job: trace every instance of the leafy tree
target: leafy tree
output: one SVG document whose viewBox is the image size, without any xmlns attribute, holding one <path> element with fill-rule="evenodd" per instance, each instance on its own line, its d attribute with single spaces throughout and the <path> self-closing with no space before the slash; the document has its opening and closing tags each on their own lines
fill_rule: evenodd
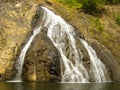
<svg viewBox="0 0 120 90">
<path fill-rule="evenodd" d="M 105 4 L 105 0 L 79 0 L 79 2 L 83 4 L 82 8 L 84 12 L 92 15 L 100 15 L 102 11 L 101 5 Z"/>
</svg>

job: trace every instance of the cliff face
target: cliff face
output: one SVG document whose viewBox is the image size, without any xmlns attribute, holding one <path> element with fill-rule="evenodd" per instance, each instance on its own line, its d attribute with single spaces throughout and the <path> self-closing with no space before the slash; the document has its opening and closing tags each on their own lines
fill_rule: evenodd
<svg viewBox="0 0 120 90">
<path fill-rule="evenodd" d="M 30 36 L 32 32 L 36 26 L 40 22 L 35 14 L 36 14 L 37 7 L 39 3 L 47 7 L 64 18 L 67 21 L 78 29 L 79 29 L 81 33 L 85 36 L 85 38 L 94 49 L 96 50 L 97 54 L 102 61 L 107 67 L 110 73 L 111 78 L 114 80 L 120 80 L 120 30 L 120 26 L 115 23 L 114 18 L 116 15 L 120 15 L 120 6 L 105 6 L 106 12 L 106 14 L 104 14 L 100 17 L 96 17 L 86 14 L 79 10 L 73 7 L 74 8 L 69 8 L 66 6 L 62 4 L 58 3 L 54 0 L 35 0 L 19 1 L 19 0 L 14 2 L 11 0 L 7 0 L 9 1 L 0 2 L 0 53 L 0 79 L 3 80 L 13 79 L 15 75 L 16 72 L 15 67 L 15 62 L 17 59 L 19 55 L 21 50 Z M 60 60 L 59 54 L 48 38 L 45 32 L 43 32 L 37 36 L 31 46 L 27 53 L 25 58 L 25 62 L 23 70 L 23 78 L 24 80 L 33 81 L 39 81 L 43 82 L 48 81 L 60 81 L 60 65 L 59 58 Z M 86 68 L 90 64 L 85 62 L 87 62 L 89 57 L 87 53 L 84 53 L 85 63 Z M 84 52 L 84 47 L 83 50 Z"/>
<path fill-rule="evenodd" d="M 0 5 L 0 36 L 0 69 L 0 76 L 6 78 L 4 79 L 8 79 L 12 78 L 13 75 L 9 74 L 12 72 L 13 74 L 14 65 L 16 58 L 17 60 L 17 55 L 18 55 L 21 49 L 25 42 L 26 38 L 28 38 L 29 35 L 31 31 L 30 21 L 31 23 L 32 18 L 36 11 L 36 6 L 35 4 L 31 2 L 17 3 L 17 4 L 13 2 L 2 2 L 1 0 Z"/>
</svg>

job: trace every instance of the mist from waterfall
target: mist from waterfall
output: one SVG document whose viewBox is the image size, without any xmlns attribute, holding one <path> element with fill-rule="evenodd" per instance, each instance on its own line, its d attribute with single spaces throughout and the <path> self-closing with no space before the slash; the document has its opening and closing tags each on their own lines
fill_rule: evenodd
<svg viewBox="0 0 120 90">
<path fill-rule="evenodd" d="M 88 71 L 86 69 L 83 64 L 83 56 L 81 50 L 76 44 L 77 41 L 76 40 L 75 29 L 63 19 L 59 16 L 54 14 L 53 12 L 48 9 L 44 7 L 40 7 L 44 10 L 43 20 L 42 23 L 43 23 L 40 27 L 36 28 L 33 32 L 33 34 L 28 41 L 22 50 L 16 65 L 17 73 L 15 79 L 17 81 L 21 81 L 22 79 L 21 77 L 23 65 L 24 64 L 24 60 L 26 53 L 30 46 L 36 35 L 40 33 L 42 27 L 47 27 L 48 30 L 47 35 L 49 37 L 53 44 L 57 49 L 60 54 L 61 58 L 61 70 L 62 82 L 79 83 L 85 83 L 89 82 L 89 78 L 90 79 Z M 83 44 L 88 52 L 92 65 L 92 70 L 93 68 L 95 82 L 103 82 L 107 81 L 106 77 L 107 75 L 105 65 L 98 59 L 96 54 L 94 50 L 87 44 L 87 42 L 82 39 L 81 38 L 79 42 Z"/>
</svg>

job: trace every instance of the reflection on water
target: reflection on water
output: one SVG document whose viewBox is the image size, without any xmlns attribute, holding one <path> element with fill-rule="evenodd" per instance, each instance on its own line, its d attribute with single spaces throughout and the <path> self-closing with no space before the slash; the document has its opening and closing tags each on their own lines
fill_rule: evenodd
<svg viewBox="0 0 120 90">
<path fill-rule="evenodd" d="M 98 83 L 100 84 L 96 83 L 90 83 L 84 84 L 86 83 L 82 84 L 80 84 L 76 83 L 78 84 L 66 83 L 42 83 L 26 82 L 17 82 L 19 83 L 13 82 L 0 82 L 0 90 L 120 90 L 120 82 L 116 82 L 115 84 L 115 82 L 111 83 Z"/>
</svg>

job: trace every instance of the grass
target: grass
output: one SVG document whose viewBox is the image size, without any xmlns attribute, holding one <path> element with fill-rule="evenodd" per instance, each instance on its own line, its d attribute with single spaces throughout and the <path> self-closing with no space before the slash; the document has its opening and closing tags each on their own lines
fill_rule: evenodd
<svg viewBox="0 0 120 90">
<path fill-rule="evenodd" d="M 81 9 L 86 13 L 93 15 L 97 15 L 101 13 L 101 9 L 99 8 L 100 4 L 104 4 L 101 2 L 105 0 L 100 1 L 102 0 L 56 0 L 56 1 L 65 5 L 69 7 L 69 8 L 76 7 L 77 9 Z"/>
<path fill-rule="evenodd" d="M 94 16 L 101 16 L 102 13 L 104 13 L 104 8 L 102 6 L 106 4 L 112 4 L 110 5 L 115 4 L 120 4 L 120 0 L 56 0 L 56 1 L 65 5 L 69 7 L 69 8 L 76 7 L 78 9 L 82 9 L 84 12 Z"/>
<path fill-rule="evenodd" d="M 98 17 L 97 17 L 95 21 L 95 26 L 99 31 L 100 29 L 100 33 L 103 29 L 103 26 L 100 21 Z"/>
<path fill-rule="evenodd" d="M 71 7 L 75 6 L 79 8 L 81 8 L 82 4 L 78 2 L 80 1 L 77 0 L 55 0 L 58 2 L 68 6 L 69 8 L 73 8 Z"/>
</svg>

